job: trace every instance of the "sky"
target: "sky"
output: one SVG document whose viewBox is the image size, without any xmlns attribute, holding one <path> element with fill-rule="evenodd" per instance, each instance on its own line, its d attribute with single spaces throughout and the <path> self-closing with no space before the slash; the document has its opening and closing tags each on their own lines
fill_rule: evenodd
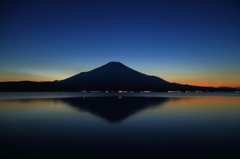
<svg viewBox="0 0 240 159">
<path fill-rule="evenodd" d="M 117 61 L 122 63 L 129 67 L 146 74 L 157 76 L 170 82 L 193 85 L 219 87 L 219 86 L 240 87 L 240 0 L 33 0 L 1 0 L 0 6 L 0 81 L 48 81 L 61 80 L 82 72 L 86 72 L 103 65 L 111 61 Z"/>
</svg>

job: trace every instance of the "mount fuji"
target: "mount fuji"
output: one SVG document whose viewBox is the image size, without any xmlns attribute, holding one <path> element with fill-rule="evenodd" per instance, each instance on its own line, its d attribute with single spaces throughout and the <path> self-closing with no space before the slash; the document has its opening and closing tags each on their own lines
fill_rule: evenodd
<svg viewBox="0 0 240 159">
<path fill-rule="evenodd" d="M 70 77 L 63 80 L 50 82 L 33 82 L 29 81 L 11 82 L 0 82 L 0 91 L 115 91 L 119 91 L 123 90 L 128 91 L 155 91 L 159 92 L 172 91 L 217 91 L 221 90 L 226 91 L 233 91 L 233 89 L 226 89 L 209 87 L 205 87 L 186 85 L 179 84 L 175 83 L 171 83 L 161 78 L 154 76 L 147 75 L 130 68 L 119 62 L 110 62 L 102 66 L 87 72 L 82 72 Z"/>
</svg>

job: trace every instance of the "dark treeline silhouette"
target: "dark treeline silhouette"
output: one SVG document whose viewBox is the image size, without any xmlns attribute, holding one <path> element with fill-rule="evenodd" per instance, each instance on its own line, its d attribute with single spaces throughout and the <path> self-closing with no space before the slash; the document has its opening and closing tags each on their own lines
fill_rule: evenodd
<svg viewBox="0 0 240 159">
<path fill-rule="evenodd" d="M 34 82 L 30 81 L 10 82 L 0 82 L 0 91 L 74 91 L 72 92 L 81 91 L 111 91 L 115 92 L 123 90 L 126 91 L 154 91 L 158 92 L 173 91 L 233 91 L 237 89 L 227 88 L 221 88 L 205 87 L 186 85 L 168 82 L 158 77 L 154 76 L 149 76 L 134 70 L 126 66 L 119 62 L 109 62 L 107 64 L 95 69 L 88 72 L 83 72 L 68 78 L 60 81 L 46 82 Z"/>
</svg>

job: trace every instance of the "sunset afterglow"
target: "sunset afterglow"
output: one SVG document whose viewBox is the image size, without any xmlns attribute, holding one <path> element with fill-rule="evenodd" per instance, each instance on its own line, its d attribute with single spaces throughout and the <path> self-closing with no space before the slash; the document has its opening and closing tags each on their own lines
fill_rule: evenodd
<svg viewBox="0 0 240 159">
<path fill-rule="evenodd" d="M 111 61 L 118 61 L 133 69 L 148 75 L 158 76 L 166 81 L 190 85 L 218 87 L 222 86 L 231 87 L 240 87 L 240 3 L 236 1 L 210 1 L 206 0 L 196 1 L 154 1 L 146 1 L 142 0 L 136 1 L 114 1 L 110 0 L 102 1 L 60 1 L 54 0 L 42 2 L 38 0 L 32 1 L 26 1 L 4 0 L 0 5 L 0 20 L 1 24 L 0 51 L 0 82 L 9 81 L 47 81 L 62 80 L 79 73 L 89 71 L 105 64 Z"/>
</svg>

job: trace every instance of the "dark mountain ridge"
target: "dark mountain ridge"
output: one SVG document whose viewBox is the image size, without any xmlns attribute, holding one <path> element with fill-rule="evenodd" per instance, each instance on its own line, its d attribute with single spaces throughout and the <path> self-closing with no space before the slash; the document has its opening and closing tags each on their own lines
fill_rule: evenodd
<svg viewBox="0 0 240 159">
<path fill-rule="evenodd" d="M 185 85 L 175 83 L 171 83 L 164 80 L 158 77 L 154 76 L 150 76 L 134 70 L 126 66 L 119 62 L 110 62 L 102 66 L 92 70 L 88 72 L 82 72 L 70 77 L 63 80 L 50 82 L 33 82 L 29 81 L 11 82 L 0 82 L 0 91 L 118 91 L 122 90 L 131 91 L 234 91 L 234 89 L 204 87 Z"/>
<path fill-rule="evenodd" d="M 97 68 L 88 72 L 83 72 L 58 82 L 59 83 L 66 85 L 71 85 L 85 87 L 86 89 L 91 87 L 92 88 L 105 88 L 122 89 L 126 89 L 131 87 L 134 88 L 147 87 L 161 84 L 162 85 L 167 85 L 170 83 L 160 78 L 153 76 L 149 76 L 134 70 L 126 66 L 119 62 L 109 62 L 107 64 Z"/>
</svg>

